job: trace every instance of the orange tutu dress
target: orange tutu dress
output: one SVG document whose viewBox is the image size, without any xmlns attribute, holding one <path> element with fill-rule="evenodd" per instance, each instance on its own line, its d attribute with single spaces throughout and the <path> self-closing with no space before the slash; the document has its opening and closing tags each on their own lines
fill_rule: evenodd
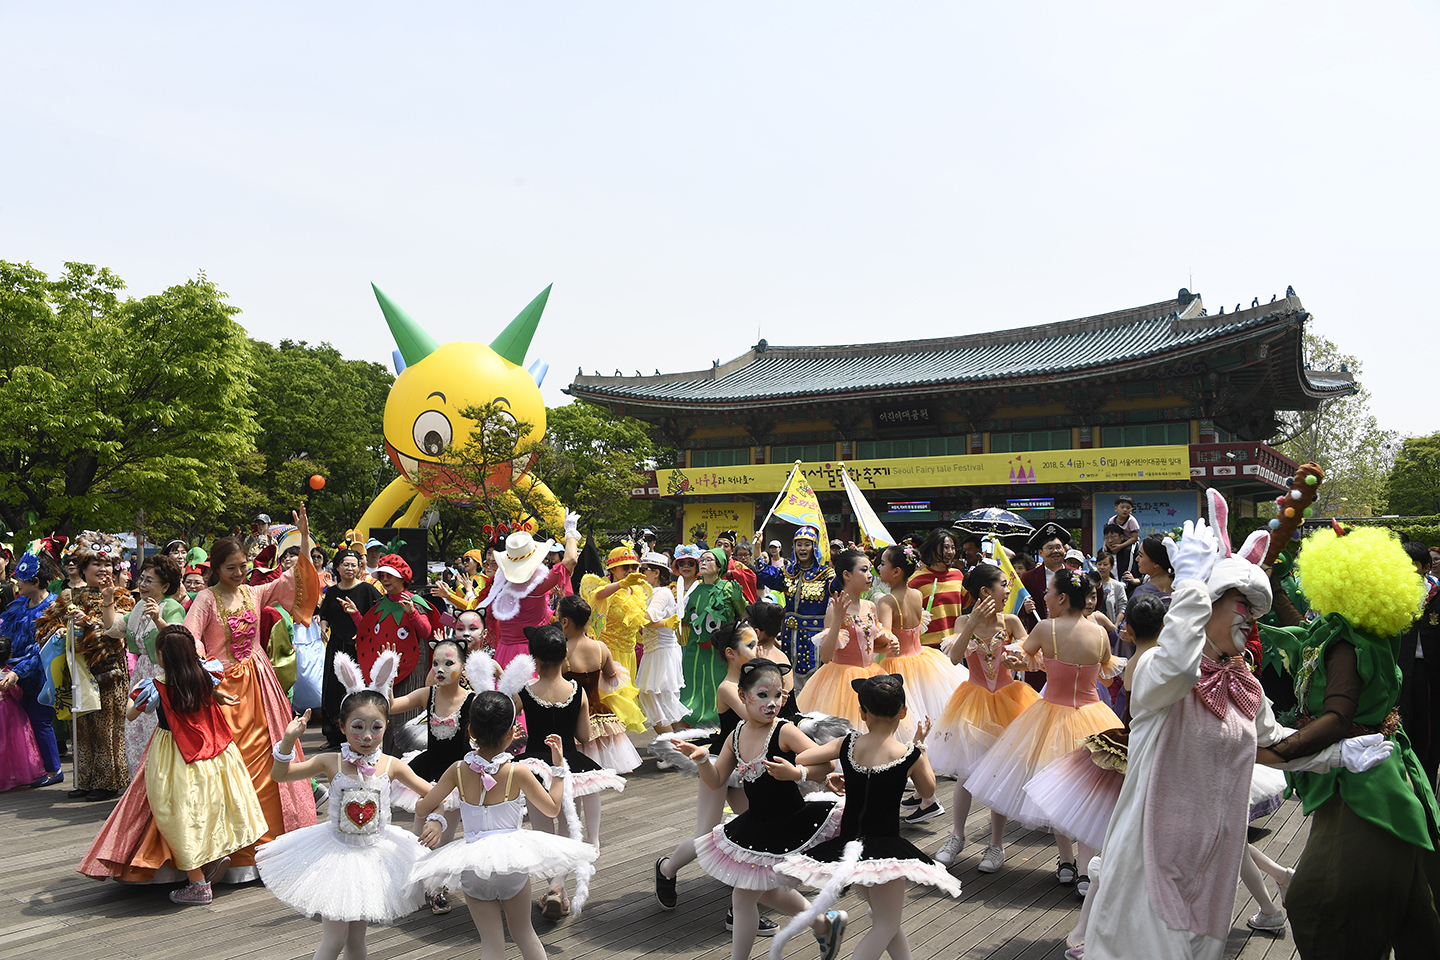
<svg viewBox="0 0 1440 960">
<path fill-rule="evenodd" d="M 964 784 L 973 797 L 991 809 L 1032 829 L 1052 830 L 1054 826 L 1047 815 L 1024 790 L 1025 784 L 1045 767 L 1077 748 L 1089 736 L 1121 725 L 1119 720 L 1109 706 L 1099 700 L 1096 684 L 1097 676 L 1113 677 L 1124 667 L 1124 660 L 1116 657 L 1101 664 L 1078 665 L 1046 657 L 1043 664 L 1048 678 L 1040 699 L 1011 722 L 994 746 L 977 762 Z"/>
<path fill-rule="evenodd" d="M 856 617 L 847 616 L 843 625 L 845 633 L 838 642 L 832 659 L 813 673 L 797 697 L 796 702 L 799 710 L 804 713 L 817 712 L 846 719 L 854 728 L 863 730 L 857 695 L 850 681 L 886 673 L 874 661 L 873 646 L 880 629 L 872 603 L 869 610 Z"/>
<path fill-rule="evenodd" d="M 935 648 L 922 646 L 920 625 L 904 628 L 902 615 L 901 626 L 892 632 L 901 645 L 899 654 L 885 656 L 881 662 L 881 673 L 902 675 L 908 713 L 900 731 L 902 741 L 911 739 L 918 723 L 928 717 L 934 725 L 939 721 L 951 697 L 965 679 L 965 672 L 950 661 L 949 657 Z"/>
<path fill-rule="evenodd" d="M 941 714 L 929 739 L 928 753 L 934 772 L 964 781 L 978 762 L 995 744 L 1013 721 L 1039 700 L 1039 695 L 1029 684 L 1015 680 L 1013 672 L 1003 665 L 1004 649 L 1009 638 L 1003 630 L 988 641 L 971 638 L 965 655 L 969 676 L 953 693 Z"/>
</svg>

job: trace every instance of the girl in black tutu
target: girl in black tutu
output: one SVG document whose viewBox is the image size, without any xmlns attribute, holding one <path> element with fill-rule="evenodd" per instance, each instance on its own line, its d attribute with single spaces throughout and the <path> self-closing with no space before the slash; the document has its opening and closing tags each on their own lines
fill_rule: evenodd
<svg viewBox="0 0 1440 960">
<path fill-rule="evenodd" d="M 606 789 L 623 790 L 626 781 L 613 770 L 604 768 L 580 750 L 579 744 L 589 740 L 592 736 L 586 695 L 576 682 L 561 676 L 566 660 L 566 638 L 559 625 L 525 626 L 524 631 L 538 676 L 519 692 L 528 737 L 526 750 L 515 759 L 529 766 L 549 789 L 550 750 L 544 739 L 554 733 L 562 740 L 564 760 L 569 764 L 572 789 L 585 823 L 584 840 L 598 849 L 600 814 L 600 792 Z M 549 920 L 558 920 L 570 912 L 570 904 L 564 893 L 566 875 L 551 878 L 549 889 L 541 898 L 542 915 Z M 559 821 L 532 810 L 529 816 L 534 829 L 556 834 Z M 575 829 L 567 831 L 574 837 L 579 831 Z"/>
<path fill-rule="evenodd" d="M 705 747 L 677 740 L 676 747 L 699 764 L 700 776 L 712 790 L 720 791 L 731 773 L 738 770 L 750 809 L 695 840 L 696 857 L 704 870 L 732 887 L 733 927 L 732 960 L 748 960 L 757 933 L 759 903 L 792 915 L 808 910 L 810 903 L 773 870 L 785 856 L 803 851 L 836 835 L 843 805 L 832 798 L 804 800 L 797 782 L 806 778 L 822 782 L 831 770 L 829 764 L 798 768 L 793 761 L 798 753 L 817 748 L 794 724 L 778 717 L 786 696 L 782 679 L 788 668 L 758 657 L 741 666 L 738 687 L 745 716 L 721 747 L 718 760 L 708 761 Z M 812 928 L 821 948 L 821 960 L 833 960 L 842 938 L 846 917 L 843 911 L 831 911 L 813 921 Z"/>
<path fill-rule="evenodd" d="M 895 731 L 907 714 L 903 678 L 896 673 L 852 680 L 866 730 L 800 753 L 797 762 L 810 769 L 839 759 L 845 783 L 844 812 L 839 835 L 806 851 L 789 856 L 774 869 L 817 889 L 835 881 L 834 888 L 853 884 L 869 904 L 871 928 L 853 952 L 854 960 L 874 960 L 887 951 L 894 960 L 908 960 L 911 951 L 901 925 L 906 880 L 932 885 L 958 898 L 961 885 L 941 866 L 899 834 L 900 801 L 909 780 L 921 796 L 933 795 L 936 780 L 922 749 L 929 722 L 923 720 L 911 745 L 896 741 Z M 844 851 L 848 842 L 860 841 L 859 859 L 849 863 Z"/>
</svg>

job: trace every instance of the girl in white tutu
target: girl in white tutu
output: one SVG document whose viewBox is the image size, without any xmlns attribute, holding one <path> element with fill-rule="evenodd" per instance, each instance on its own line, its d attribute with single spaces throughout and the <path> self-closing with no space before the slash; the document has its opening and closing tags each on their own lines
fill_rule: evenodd
<svg viewBox="0 0 1440 960">
<path fill-rule="evenodd" d="M 854 960 L 876 960 L 887 950 L 892 958 L 910 957 L 909 943 L 901 926 L 907 880 L 936 887 L 955 898 L 961 895 L 961 886 L 944 868 L 899 834 L 899 803 L 909 781 L 921 796 L 934 796 L 935 778 L 924 753 L 923 740 L 930 723 L 921 720 L 914 742 L 901 744 L 895 735 L 907 712 L 908 693 L 903 675 L 889 674 L 853 682 L 866 725 L 865 733 L 854 733 L 799 754 L 796 762 L 802 765 L 840 763 L 844 781 L 845 803 L 839 835 L 802 853 L 788 856 L 775 870 L 816 889 L 853 885 L 869 905 L 871 928 L 854 950 Z M 859 841 L 858 859 L 851 860 L 846 845 Z"/>
<path fill-rule="evenodd" d="M 574 901 L 576 913 L 584 902 L 596 849 L 575 839 L 520 828 L 527 801 L 532 811 L 554 818 L 564 806 L 574 807 L 561 736 L 551 733 L 543 738 L 549 752 L 548 792 L 529 768 L 502 751 L 511 740 L 516 717 L 516 707 L 508 691 L 522 687 L 534 668 L 528 656 L 520 655 L 510 662 L 497 690 L 484 688 L 494 683 L 489 655 L 478 651 L 467 659 L 467 671 L 477 689 L 470 709 L 468 735 L 475 748 L 443 773 L 436 785 L 417 803 L 416 816 L 426 818 L 420 841 L 433 845 L 448 828 L 447 817 L 439 812 L 445 798 L 457 790 L 464 841 L 444 845 L 416 865 L 410 875 L 429 889 L 461 889 L 481 940 L 482 960 L 503 960 L 505 953 L 505 923 L 524 960 L 542 960 L 547 955 L 531 924 L 531 875 L 544 877 L 576 870 L 583 876 Z M 532 740 L 539 733 L 531 727 Z"/>
<path fill-rule="evenodd" d="M 335 960 L 343 952 L 348 960 L 364 960 L 367 924 L 389 923 L 417 909 L 423 901 L 421 885 L 410 878 L 411 869 L 427 851 L 412 833 L 390 826 L 390 784 L 393 779 L 420 793 L 431 788 L 402 761 L 381 752 L 389 711 L 389 692 L 400 658 L 393 650 L 385 650 L 377 659 L 369 686 L 352 658 L 340 652 L 335 658 L 335 671 L 348 692 L 339 711 L 345 741 L 339 754 L 325 753 L 294 764 L 295 743 L 307 728 L 311 710 L 291 721 L 273 752 L 272 780 L 280 783 L 330 777 L 329 821 L 287 833 L 257 848 L 256 863 L 264 884 L 276 897 L 302 915 L 322 917 L 322 936 L 314 960 Z"/>
<path fill-rule="evenodd" d="M 748 810 L 696 840 L 696 857 L 704 870 L 732 887 L 733 934 L 731 960 L 748 960 L 758 929 L 759 903 L 792 915 L 806 911 L 811 904 L 774 871 L 777 864 L 790 854 L 802 852 L 837 835 L 843 805 L 830 798 L 805 800 L 797 784 L 802 778 L 823 781 L 832 768 L 821 763 L 807 768 L 794 765 L 796 755 L 817 746 L 793 724 L 777 717 L 785 697 L 782 667 L 769 660 L 753 659 L 741 668 L 738 685 L 746 717 L 725 741 L 717 761 L 709 761 L 705 748 L 682 740 L 675 743 L 682 752 L 699 763 L 699 773 L 711 790 L 722 790 L 731 773 L 738 770 L 750 805 Z M 811 923 L 821 949 L 821 960 L 833 960 L 838 950 L 847 917 L 842 911 L 831 911 Z"/>
<path fill-rule="evenodd" d="M 666 558 L 661 554 L 652 552 L 644 555 L 641 570 L 652 591 L 647 608 L 647 620 L 642 632 L 644 655 L 638 667 L 635 682 L 640 693 L 639 703 L 647 720 L 658 735 L 673 731 L 674 726 L 690 713 L 677 696 L 684 685 L 682 653 L 676 634 L 681 609 L 669 585 L 671 574 Z"/>
</svg>

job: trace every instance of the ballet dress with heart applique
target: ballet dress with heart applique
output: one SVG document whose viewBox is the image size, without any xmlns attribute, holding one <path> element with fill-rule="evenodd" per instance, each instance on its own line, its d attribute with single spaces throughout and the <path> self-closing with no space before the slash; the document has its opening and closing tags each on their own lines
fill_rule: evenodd
<svg viewBox="0 0 1440 960">
<path fill-rule="evenodd" d="M 374 776 L 337 772 L 330 784 L 329 817 L 326 822 L 285 834 L 257 848 L 256 861 L 263 883 L 278 899 L 302 915 L 336 921 L 359 921 L 388 924 L 417 910 L 424 901 L 421 885 L 410 877 L 413 868 L 429 851 L 408 831 L 391 825 L 390 777 L 378 769 Z M 388 769 L 389 757 L 380 762 Z"/>
</svg>

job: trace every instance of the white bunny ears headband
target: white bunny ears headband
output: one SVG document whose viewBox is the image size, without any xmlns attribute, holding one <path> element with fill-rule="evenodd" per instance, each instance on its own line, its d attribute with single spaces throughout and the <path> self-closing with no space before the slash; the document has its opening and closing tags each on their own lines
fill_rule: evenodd
<svg viewBox="0 0 1440 960">
<path fill-rule="evenodd" d="M 536 672 L 535 660 L 528 654 L 518 654 L 500 673 L 498 680 L 495 662 L 487 651 L 479 650 L 469 653 L 465 663 L 465 673 L 471 687 L 476 692 L 497 691 L 512 699 L 527 685 Z"/>
<path fill-rule="evenodd" d="M 400 661 L 400 655 L 392 650 L 383 650 L 372 666 L 370 683 L 367 683 L 360 667 L 347 653 L 337 652 L 334 659 L 334 673 L 345 688 L 346 696 L 365 690 L 372 690 L 380 693 L 389 699 Z"/>
<path fill-rule="evenodd" d="M 1223 496 L 1213 488 L 1207 488 L 1205 495 L 1209 522 L 1217 542 L 1217 560 L 1207 580 L 1207 586 L 1212 603 L 1231 589 L 1237 589 L 1248 599 L 1257 617 L 1268 612 L 1273 602 L 1272 593 L 1268 578 L 1260 566 L 1268 551 L 1271 538 L 1267 529 L 1256 530 L 1249 535 L 1238 552 L 1232 552 L 1228 529 L 1228 506 Z"/>
</svg>

